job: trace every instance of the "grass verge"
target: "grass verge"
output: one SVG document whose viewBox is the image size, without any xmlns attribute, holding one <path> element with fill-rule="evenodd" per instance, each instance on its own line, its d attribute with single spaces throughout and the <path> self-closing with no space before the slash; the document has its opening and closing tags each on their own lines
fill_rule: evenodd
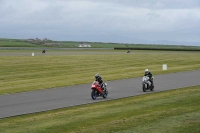
<svg viewBox="0 0 200 133">
<path fill-rule="evenodd" d="M 142 95 L 109 101 L 66 108 L 44 112 L 1 119 L 0 120 L 0 132 L 5 133 L 29 133 L 27 132 L 36 133 L 65 133 L 69 132 L 94 133 L 104 132 L 105 133 L 117 132 L 122 133 L 147 133 L 151 132 L 156 133 L 190 133 L 199 133 L 200 131 L 200 85 L 195 87 L 191 87 L 161 92 Z"/>
<path fill-rule="evenodd" d="M 133 52 L 130 54 L 125 54 L 125 52 L 86 52 L 81 52 L 74 51 L 75 54 L 67 52 L 63 52 L 57 55 L 55 51 L 52 55 L 48 51 L 48 54 L 37 56 L 32 57 L 31 55 L 27 56 L 0 56 L 0 94 L 14 93 L 19 92 L 35 90 L 51 88 L 81 84 L 89 83 L 93 81 L 95 73 L 100 73 L 105 81 L 112 80 L 122 79 L 141 76 L 143 75 L 145 69 L 147 68 L 154 74 L 163 74 L 168 73 L 185 71 L 192 70 L 198 70 L 200 67 L 200 52 L 143 52 Z M 162 71 L 162 64 L 168 64 L 168 71 Z"/>
</svg>

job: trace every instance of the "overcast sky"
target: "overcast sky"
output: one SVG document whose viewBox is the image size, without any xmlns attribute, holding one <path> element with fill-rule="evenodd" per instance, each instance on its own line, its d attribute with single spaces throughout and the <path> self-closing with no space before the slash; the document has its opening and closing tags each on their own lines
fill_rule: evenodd
<svg viewBox="0 0 200 133">
<path fill-rule="evenodd" d="M 134 43 L 138 40 L 156 41 L 159 40 L 200 42 L 200 0 L 0 0 L 0 38 L 43 38 L 47 38 L 55 40 L 76 41 L 114 42 Z"/>
</svg>

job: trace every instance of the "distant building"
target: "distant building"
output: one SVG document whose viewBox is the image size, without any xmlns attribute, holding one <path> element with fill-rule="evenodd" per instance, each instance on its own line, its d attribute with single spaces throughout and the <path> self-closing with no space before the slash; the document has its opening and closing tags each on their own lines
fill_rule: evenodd
<svg viewBox="0 0 200 133">
<path fill-rule="evenodd" d="M 81 43 L 81 45 L 80 43 L 78 47 L 91 47 L 91 45 L 89 44 Z"/>
<path fill-rule="evenodd" d="M 35 39 L 27 39 L 27 41 L 35 41 Z"/>
</svg>

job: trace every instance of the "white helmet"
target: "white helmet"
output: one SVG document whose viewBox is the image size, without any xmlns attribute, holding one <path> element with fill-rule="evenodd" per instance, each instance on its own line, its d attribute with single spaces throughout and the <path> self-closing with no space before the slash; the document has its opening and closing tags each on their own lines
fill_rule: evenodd
<svg viewBox="0 0 200 133">
<path fill-rule="evenodd" d="M 148 73 L 150 71 L 147 69 L 145 69 L 145 73 Z"/>
</svg>

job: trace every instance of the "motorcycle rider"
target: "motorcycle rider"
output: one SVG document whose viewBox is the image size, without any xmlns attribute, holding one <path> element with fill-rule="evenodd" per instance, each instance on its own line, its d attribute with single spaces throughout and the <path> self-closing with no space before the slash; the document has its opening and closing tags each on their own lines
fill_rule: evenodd
<svg viewBox="0 0 200 133">
<path fill-rule="evenodd" d="M 149 81 L 151 82 L 152 86 L 154 86 L 153 80 L 152 76 L 153 77 L 152 73 L 147 69 L 145 69 L 145 74 L 143 75 L 149 77 Z"/>
<path fill-rule="evenodd" d="M 105 89 L 103 81 L 99 73 L 98 72 L 95 76 L 95 81 L 99 82 L 99 84 L 103 90 L 104 92 Z"/>
<path fill-rule="evenodd" d="M 45 48 L 42 52 L 43 53 L 47 52 L 46 51 Z"/>
</svg>

